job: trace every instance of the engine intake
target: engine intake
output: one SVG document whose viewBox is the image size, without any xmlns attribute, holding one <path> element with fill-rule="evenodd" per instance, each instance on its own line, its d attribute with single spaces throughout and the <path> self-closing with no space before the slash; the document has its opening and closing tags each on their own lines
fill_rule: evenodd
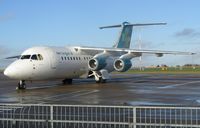
<svg viewBox="0 0 200 128">
<path fill-rule="evenodd" d="M 97 58 L 93 58 L 89 60 L 88 65 L 89 69 L 93 71 L 97 71 L 103 69 L 106 65 L 106 58 L 102 57 L 95 57 Z"/>
<path fill-rule="evenodd" d="M 131 61 L 129 60 L 131 59 L 125 59 L 122 58 L 115 60 L 114 65 L 115 70 L 119 72 L 124 72 L 130 69 L 132 65 Z"/>
</svg>

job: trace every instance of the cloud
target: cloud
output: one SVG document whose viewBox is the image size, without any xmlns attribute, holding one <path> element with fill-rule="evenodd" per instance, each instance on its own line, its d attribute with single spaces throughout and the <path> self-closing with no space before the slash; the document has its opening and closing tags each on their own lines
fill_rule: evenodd
<svg viewBox="0 0 200 128">
<path fill-rule="evenodd" d="M 200 36 L 200 32 L 194 29 L 190 28 L 186 28 L 178 32 L 176 32 L 174 36 L 177 37 L 193 37 Z"/>
<path fill-rule="evenodd" d="M 151 42 L 153 41 L 143 40 L 138 41 L 140 40 L 133 40 L 131 43 L 131 48 L 140 49 L 138 48 L 145 49 L 156 49 L 160 47 L 160 46 L 164 46 L 166 44 L 163 42 L 157 43 Z"/>
<path fill-rule="evenodd" d="M 6 58 L 4 57 L 9 53 L 8 48 L 4 47 L 5 46 L 0 45 L 0 69 L 3 68 L 4 68 L 11 62 L 7 62 L 10 61 L 2 58 Z"/>
<path fill-rule="evenodd" d="M 14 48 L 10 48 L 6 46 L 0 44 L 0 59 L 3 59 L 1 58 L 12 56 L 19 55 L 20 50 Z"/>
<path fill-rule="evenodd" d="M 6 47 L 1 45 L 0 46 L 0 57 L 4 56 L 9 53 L 10 50 Z"/>
<path fill-rule="evenodd" d="M 5 14 L 1 16 L 0 17 L 0 22 L 6 21 L 11 19 L 15 16 L 11 13 L 6 13 L 8 14 Z"/>
<path fill-rule="evenodd" d="M 9 64 L 15 60 L 16 59 L 5 59 L 5 58 L 10 56 L 19 55 L 18 53 L 17 55 L 17 50 L 13 49 L 14 48 L 9 48 L 3 45 L 0 45 L 0 69 L 2 69 L 3 67 L 3 69 L 9 65 Z"/>
</svg>

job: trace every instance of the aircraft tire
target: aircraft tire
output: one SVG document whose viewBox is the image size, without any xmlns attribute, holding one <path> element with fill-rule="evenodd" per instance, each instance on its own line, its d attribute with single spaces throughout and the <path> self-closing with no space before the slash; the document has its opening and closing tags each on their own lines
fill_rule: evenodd
<svg viewBox="0 0 200 128">
<path fill-rule="evenodd" d="M 24 80 L 22 80 L 18 83 L 18 87 L 17 85 L 16 90 L 26 89 L 26 85 Z"/>
<path fill-rule="evenodd" d="M 100 79 L 95 82 L 97 83 L 106 83 L 106 79 L 100 78 L 98 78 Z"/>
<path fill-rule="evenodd" d="M 106 83 L 106 79 L 101 79 L 101 83 Z"/>
<path fill-rule="evenodd" d="M 72 84 L 73 79 L 65 79 L 61 82 L 63 82 L 63 84 Z"/>
</svg>

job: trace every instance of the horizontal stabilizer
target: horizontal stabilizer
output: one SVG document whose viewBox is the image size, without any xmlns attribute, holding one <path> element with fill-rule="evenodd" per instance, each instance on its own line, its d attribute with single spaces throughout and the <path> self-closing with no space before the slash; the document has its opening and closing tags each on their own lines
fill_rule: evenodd
<svg viewBox="0 0 200 128">
<path fill-rule="evenodd" d="M 128 24 L 127 22 L 123 22 L 125 23 L 117 25 L 105 26 L 99 28 L 101 29 L 108 28 L 112 28 L 126 26 L 144 26 L 157 25 L 165 25 L 168 23 L 149 23 L 139 24 L 141 23 L 133 24 Z"/>
<path fill-rule="evenodd" d="M 123 22 L 122 24 L 114 25 L 100 27 L 100 29 L 111 28 L 121 27 L 121 29 L 117 42 L 114 42 L 116 43 L 112 46 L 115 48 L 130 48 L 130 44 L 132 35 L 132 31 L 134 26 L 143 26 L 158 25 L 166 25 L 166 23 L 140 23 L 132 24 L 128 22 Z"/>
<path fill-rule="evenodd" d="M 121 25 L 117 25 L 107 26 L 100 27 L 100 29 L 109 28 L 121 27 L 123 25 L 119 24 Z"/>
</svg>

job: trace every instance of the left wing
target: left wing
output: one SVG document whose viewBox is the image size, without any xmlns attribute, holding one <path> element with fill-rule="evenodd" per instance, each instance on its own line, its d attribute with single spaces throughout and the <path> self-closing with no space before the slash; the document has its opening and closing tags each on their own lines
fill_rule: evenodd
<svg viewBox="0 0 200 128">
<path fill-rule="evenodd" d="M 18 59 L 22 56 L 20 55 L 15 55 L 17 56 L 13 56 L 5 58 L 6 59 Z"/>
<path fill-rule="evenodd" d="M 196 53 L 188 52 L 173 51 L 169 51 L 155 50 L 148 50 L 138 49 L 134 49 L 118 48 L 105 48 L 89 47 L 74 47 L 77 49 L 81 50 L 82 52 L 89 53 L 89 54 L 94 56 L 95 55 L 102 52 L 106 52 L 110 54 L 111 55 L 115 56 L 122 55 L 127 53 L 131 54 L 135 57 L 143 56 L 141 55 L 143 54 L 153 54 L 159 57 L 161 57 L 165 54 L 182 55 L 192 55 Z"/>
</svg>

